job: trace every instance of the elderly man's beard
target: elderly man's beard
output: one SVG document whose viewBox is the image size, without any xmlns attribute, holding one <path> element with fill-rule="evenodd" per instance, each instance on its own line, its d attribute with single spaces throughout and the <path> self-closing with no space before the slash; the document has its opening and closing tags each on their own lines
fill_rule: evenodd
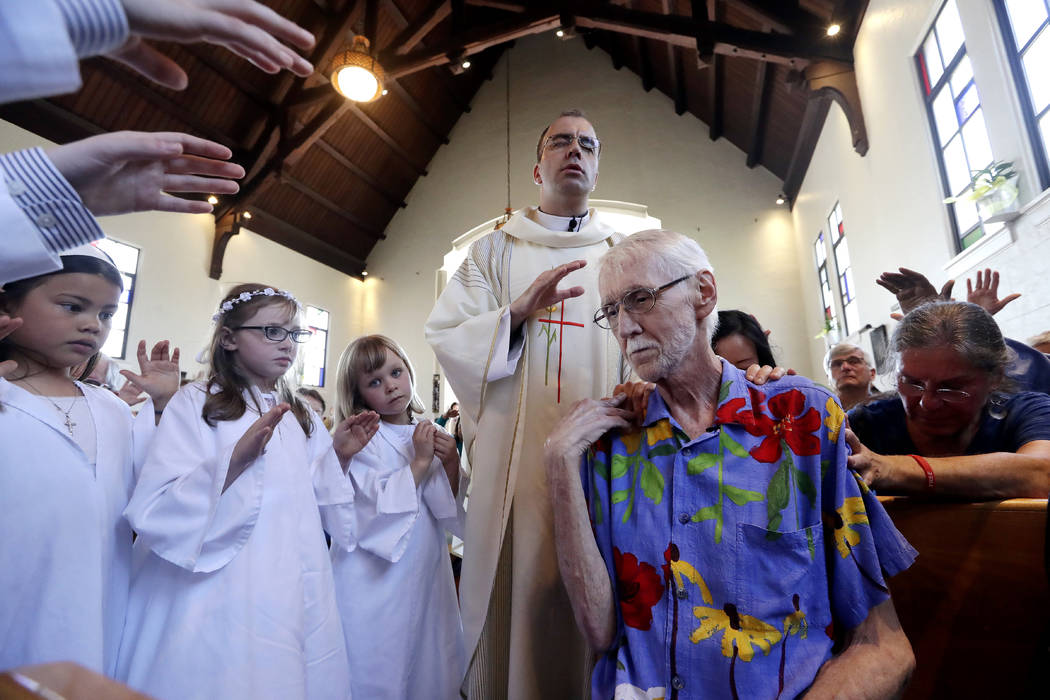
<svg viewBox="0 0 1050 700">
<path fill-rule="evenodd" d="M 668 340 L 661 345 L 654 340 L 644 336 L 628 338 L 625 349 L 628 360 L 640 378 L 652 382 L 667 378 L 673 374 L 694 344 L 700 329 L 693 323 L 676 324 Z M 633 353 L 639 350 L 653 348 L 658 350 L 657 356 L 641 365 L 636 365 L 632 359 Z"/>
</svg>

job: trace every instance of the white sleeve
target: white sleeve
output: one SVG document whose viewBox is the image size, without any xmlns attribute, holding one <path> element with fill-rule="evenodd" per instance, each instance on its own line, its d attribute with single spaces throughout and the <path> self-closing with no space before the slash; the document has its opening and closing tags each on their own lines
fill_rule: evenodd
<svg viewBox="0 0 1050 700">
<path fill-rule="evenodd" d="M 205 393 L 199 385 L 189 385 L 178 392 L 167 405 L 161 422 L 157 429 L 125 515 L 138 536 L 154 553 L 176 565 L 194 572 L 208 572 L 220 569 L 232 560 L 250 536 L 261 508 L 264 476 L 268 457 L 265 453 L 252 464 L 223 493 L 228 467 L 235 444 L 217 446 L 214 433 L 200 417 Z"/>
<path fill-rule="evenodd" d="M 123 44 L 129 35 L 126 15 L 119 0 L 3 0 L 0 4 L 0 102 L 10 102 L 73 92 L 81 86 L 78 59 L 111 51 Z"/>
<path fill-rule="evenodd" d="M 309 439 L 314 491 L 324 529 L 332 539 L 332 546 L 348 552 L 354 550 L 357 545 L 357 528 L 355 498 L 353 483 L 349 476 L 344 473 L 332 446 L 332 439 L 320 418 L 311 412 L 314 426 L 313 433 Z"/>
</svg>

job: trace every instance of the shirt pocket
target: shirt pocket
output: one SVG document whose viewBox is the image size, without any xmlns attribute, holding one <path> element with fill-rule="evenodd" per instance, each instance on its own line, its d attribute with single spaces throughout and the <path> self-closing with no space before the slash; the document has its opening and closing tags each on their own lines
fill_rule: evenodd
<svg viewBox="0 0 1050 700">
<path fill-rule="evenodd" d="M 807 617 L 820 616 L 819 610 L 826 608 L 826 603 L 820 606 L 821 594 L 826 601 L 826 572 L 823 548 L 823 532 L 820 524 L 790 532 L 772 532 L 762 527 L 746 523 L 738 523 L 736 535 L 736 570 L 734 584 L 735 603 L 741 614 L 751 616 L 780 629 L 785 619 L 801 610 Z"/>
</svg>

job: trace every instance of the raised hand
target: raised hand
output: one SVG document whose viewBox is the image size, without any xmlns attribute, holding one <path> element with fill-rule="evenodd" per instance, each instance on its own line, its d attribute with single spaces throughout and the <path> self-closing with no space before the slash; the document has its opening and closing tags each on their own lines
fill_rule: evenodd
<svg viewBox="0 0 1050 700">
<path fill-rule="evenodd" d="M 613 391 L 614 396 L 622 394 L 626 395 L 625 409 L 630 411 L 633 415 L 634 424 L 640 427 L 644 422 L 650 396 L 656 385 L 649 382 L 626 382 L 616 386 Z"/>
<path fill-rule="evenodd" d="M 414 456 L 410 466 L 417 485 L 421 482 L 430 466 L 435 453 L 434 437 L 437 427 L 429 421 L 420 421 L 414 430 L 413 437 Z"/>
<path fill-rule="evenodd" d="M 149 397 L 144 392 L 131 381 L 127 381 L 119 390 L 115 392 L 118 398 L 119 398 L 130 406 L 133 406 L 145 401 Z"/>
<path fill-rule="evenodd" d="M 19 317 L 12 318 L 5 314 L 0 314 L 0 339 L 5 338 L 19 328 L 23 323 L 23 319 Z M 13 360 L 8 360 L 0 363 L 0 378 L 5 378 L 18 369 L 18 363 Z"/>
<path fill-rule="evenodd" d="M 922 273 L 901 267 L 898 272 L 883 272 L 875 282 L 895 295 L 903 313 L 907 313 L 924 303 L 931 301 L 946 301 L 951 300 L 951 294 L 954 284 L 954 280 L 948 280 L 938 292 Z"/>
<path fill-rule="evenodd" d="M 1011 294 L 1000 300 L 998 296 L 999 272 L 986 268 L 983 273 L 978 269 L 975 284 L 967 278 L 967 301 L 982 307 L 990 314 L 994 315 L 1009 303 L 1022 296 L 1018 293 Z"/>
<path fill-rule="evenodd" d="M 230 178 L 244 177 L 244 168 L 226 160 L 233 156 L 230 149 L 218 143 L 181 133 L 120 131 L 100 135 L 45 149 L 46 154 L 62 175 L 77 191 L 90 211 L 97 216 L 152 210 L 185 213 L 211 213 L 212 205 L 206 202 L 173 197 L 166 193 L 199 193 L 234 194 L 240 186 Z"/>
<path fill-rule="evenodd" d="M 434 454 L 439 458 L 454 494 L 458 491 L 460 464 L 460 458 L 455 439 L 452 435 L 442 430 L 434 430 Z"/>
<path fill-rule="evenodd" d="M 126 370 L 121 370 L 120 374 L 126 378 L 128 382 L 138 389 L 147 393 L 153 400 L 154 410 L 158 413 L 164 410 L 168 401 L 179 390 L 181 378 L 179 367 L 179 349 L 175 348 L 169 355 L 169 341 L 161 341 L 153 346 L 151 353 L 147 357 L 145 340 L 140 340 L 137 350 L 137 357 L 140 370 L 139 374 Z"/>
<path fill-rule="evenodd" d="M 346 471 L 352 458 L 366 446 L 379 429 L 380 419 L 379 415 L 373 411 L 367 411 L 350 416 L 341 422 L 335 429 L 332 435 L 333 441 L 333 447 L 344 471 Z"/>
<path fill-rule="evenodd" d="M 290 407 L 288 403 L 282 403 L 275 406 L 265 413 L 249 427 L 235 445 L 227 472 L 226 480 L 223 487 L 223 492 L 257 459 L 263 454 L 265 448 L 278 424 Z"/>
<path fill-rule="evenodd" d="M 635 414 L 625 408 L 627 395 L 621 393 L 613 397 L 599 400 L 584 399 L 575 403 L 567 414 L 548 437 L 545 443 L 545 458 L 550 466 L 554 462 L 569 462 L 574 468 L 589 446 L 612 428 L 628 428 Z"/>
<path fill-rule="evenodd" d="M 156 39 L 181 43 L 206 42 L 222 46 L 246 59 L 267 73 L 276 73 L 285 68 L 304 78 L 312 74 L 313 66 L 285 44 L 290 44 L 304 50 L 314 46 L 313 35 L 255 0 L 122 0 L 132 36 L 126 44 L 109 56 L 151 80 L 171 89 L 181 90 L 187 86 L 188 79 L 184 70 L 170 58 L 143 41 L 143 39 Z"/>
<path fill-rule="evenodd" d="M 557 285 L 569 274 L 574 271 L 583 268 L 587 264 L 585 260 L 576 260 L 546 271 L 540 274 L 526 290 L 515 300 L 510 305 L 511 329 L 515 330 L 532 314 L 541 309 L 554 306 L 566 299 L 580 296 L 584 294 L 584 289 L 580 286 L 576 286 L 566 289 L 558 289 Z"/>
</svg>

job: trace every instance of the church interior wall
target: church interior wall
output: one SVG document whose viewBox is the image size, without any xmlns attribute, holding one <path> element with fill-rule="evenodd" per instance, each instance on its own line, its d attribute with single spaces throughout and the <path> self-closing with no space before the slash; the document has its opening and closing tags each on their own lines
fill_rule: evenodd
<svg viewBox="0 0 1050 700">
<path fill-rule="evenodd" d="M 1001 272 L 1000 295 L 1021 291 L 1022 296 L 995 316 L 1006 335 L 1022 340 L 1050 327 L 1050 192 L 1039 191 L 1016 97 L 991 3 L 980 0 L 957 0 L 962 19 L 995 159 L 1015 161 L 1020 170 L 1022 216 L 996 235 L 956 256 L 934 148 L 913 56 L 940 6 L 940 1 L 871 0 L 855 48 L 856 72 L 870 148 L 863 158 L 853 151 L 847 120 L 842 110 L 833 103 L 792 214 L 797 235 L 798 266 L 802 275 L 802 298 L 811 362 L 819 363 L 825 351 L 825 341 L 815 338 L 823 323 L 812 245 L 836 201 L 841 203 L 857 292 L 861 324 L 890 325 L 895 298 L 874 282 L 879 273 L 902 266 L 924 272 L 938 288 L 950 278 L 956 279 L 955 299 L 966 299 L 966 279 L 988 266 Z"/>
<path fill-rule="evenodd" d="M 782 183 L 764 168 L 747 169 L 744 154 L 726 140 L 710 141 L 707 126 L 691 115 L 676 116 L 671 99 L 657 91 L 643 92 L 638 76 L 626 70 L 614 71 L 607 54 L 599 50 L 588 51 L 581 40 L 559 41 L 548 34 L 521 39 L 509 53 L 511 85 L 510 164 L 512 207 L 517 208 L 538 203 L 538 189 L 531 179 L 539 131 L 565 108 L 581 108 L 590 116 L 604 145 L 595 198 L 641 203 L 665 226 L 696 238 L 709 254 L 719 283 L 719 307 L 740 308 L 756 315 L 771 333 L 779 361 L 811 373 L 799 298 L 800 284 L 795 264 L 795 235 L 789 212 L 774 203 Z M 423 377 L 434 371 L 435 361 L 421 331 L 435 295 L 435 273 L 456 237 L 502 212 L 507 198 L 506 85 L 507 59 L 505 55 L 450 134 L 450 144 L 441 148 L 406 199 L 408 206 L 397 213 L 369 258 L 369 285 L 377 284 L 380 313 L 373 329 L 399 339 Z"/>
<path fill-rule="evenodd" d="M 330 312 L 330 332 L 327 354 L 328 381 L 321 391 L 330 405 L 335 396 L 334 377 L 339 356 L 344 346 L 372 323 L 376 313 L 375 298 L 366 284 L 244 229 L 230 240 L 226 250 L 221 280 L 215 281 L 208 276 L 214 226 L 212 216 L 156 212 L 103 217 L 98 220 L 108 237 L 140 248 L 139 270 L 129 326 L 127 359 L 117 364 L 137 372 L 133 349 L 140 338 L 150 343 L 167 338 L 181 349 L 181 367 L 192 378 L 202 369 L 193 359 L 210 339 L 213 316 L 224 293 L 238 283 L 257 282 L 274 285 L 292 291 L 301 303 L 315 305 Z M 0 149 L 6 151 L 44 145 L 49 142 L 0 119 Z"/>
</svg>

